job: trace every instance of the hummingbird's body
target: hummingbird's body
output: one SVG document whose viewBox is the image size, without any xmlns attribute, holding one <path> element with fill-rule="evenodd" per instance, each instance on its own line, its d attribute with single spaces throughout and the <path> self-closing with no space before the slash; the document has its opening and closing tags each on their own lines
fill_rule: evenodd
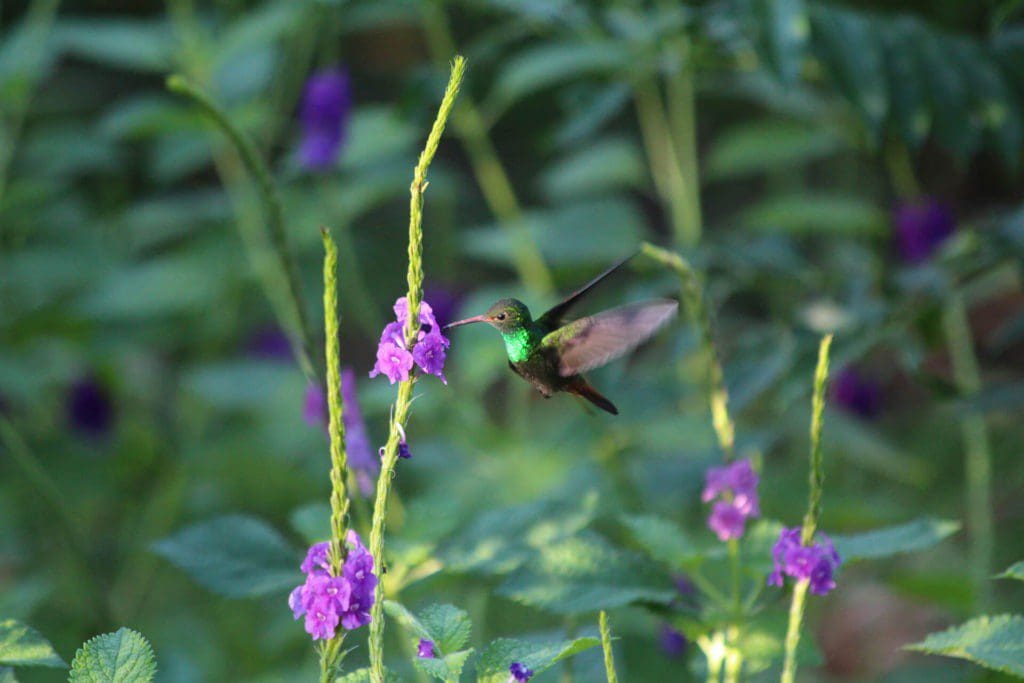
<svg viewBox="0 0 1024 683">
<path fill-rule="evenodd" d="M 600 366 L 636 347 L 652 335 L 675 314 L 678 305 L 676 301 L 662 300 L 627 305 L 567 323 L 563 319 L 564 314 L 593 287 L 626 261 L 621 261 L 535 320 L 526 305 L 515 299 L 502 299 L 491 306 L 485 314 L 453 323 L 449 327 L 475 322 L 486 322 L 500 331 L 504 342 L 510 368 L 533 385 L 546 398 L 562 390 L 583 397 L 609 413 L 618 414 L 616 407 L 588 383 L 580 373 L 586 370 Z"/>
</svg>

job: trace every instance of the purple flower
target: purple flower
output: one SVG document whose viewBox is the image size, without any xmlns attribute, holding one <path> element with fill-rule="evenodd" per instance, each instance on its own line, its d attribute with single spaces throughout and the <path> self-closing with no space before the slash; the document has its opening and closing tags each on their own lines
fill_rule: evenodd
<svg viewBox="0 0 1024 683">
<path fill-rule="evenodd" d="M 411 352 L 406 347 L 404 327 L 408 319 L 408 302 L 406 297 L 402 297 L 395 301 L 394 310 L 397 320 L 385 326 L 380 339 L 377 354 L 377 361 L 369 377 L 374 377 L 381 374 L 386 375 L 392 383 L 408 380 L 414 364 L 420 367 L 423 372 L 436 375 L 446 384 L 443 372 L 447 348 L 450 344 L 449 340 L 441 333 L 441 329 L 430 305 L 425 301 L 421 301 L 419 309 L 420 328 Z"/>
<path fill-rule="evenodd" d="M 374 481 L 379 471 L 379 461 L 374 458 L 365 422 L 363 418 L 356 390 L 357 384 L 355 372 L 350 368 L 343 368 L 341 372 L 341 389 L 344 406 L 343 417 L 348 462 L 355 475 L 360 491 L 366 498 L 374 491 Z"/>
<path fill-rule="evenodd" d="M 418 644 L 417 654 L 418 658 L 431 659 L 435 658 L 434 647 L 434 643 L 430 640 L 421 638 Z"/>
<path fill-rule="evenodd" d="M 322 170 L 332 166 L 345 139 L 347 126 L 352 104 L 351 84 L 347 73 L 341 69 L 330 69 L 313 74 L 305 85 L 301 106 L 300 116 L 302 127 L 302 140 L 299 154 L 302 165 L 313 171 Z"/>
<path fill-rule="evenodd" d="M 68 389 L 66 408 L 68 421 L 73 429 L 90 437 L 101 437 L 110 431 L 114 420 L 114 408 L 108 391 L 94 375 L 85 375 L 74 382 Z"/>
<path fill-rule="evenodd" d="M 509 666 L 510 676 L 507 683 L 525 683 L 531 679 L 535 673 L 520 662 L 514 662 Z"/>
<path fill-rule="evenodd" d="M 796 527 L 783 530 L 772 551 L 774 568 L 768 579 L 768 585 L 782 586 L 786 575 L 799 581 L 807 579 L 812 594 L 825 595 L 836 587 L 834 577 L 835 570 L 841 565 L 841 560 L 831 540 L 824 534 L 820 534 L 818 542 L 805 547 L 801 542 L 801 527 Z"/>
<path fill-rule="evenodd" d="M 310 548 L 301 568 L 306 575 L 306 581 L 290 593 L 288 603 L 296 620 L 305 615 L 305 629 L 315 640 L 334 638 L 339 624 L 350 631 L 371 621 L 370 609 L 374 603 L 377 582 L 372 555 L 362 544 L 358 535 L 350 529 L 346 538 L 347 553 L 340 576 L 334 576 L 331 571 L 330 554 L 330 544 L 326 542 L 316 544 Z"/>
<path fill-rule="evenodd" d="M 463 297 L 458 291 L 442 285 L 430 284 L 425 287 L 424 298 L 432 302 L 432 310 L 438 324 L 442 327 L 456 319 L 456 314 L 461 304 Z"/>
<path fill-rule="evenodd" d="M 659 637 L 659 644 L 661 649 L 666 656 L 675 659 L 682 655 L 686 650 L 688 642 L 685 636 L 679 631 L 667 623 L 663 623 L 660 628 Z"/>
<path fill-rule="evenodd" d="M 269 360 L 286 361 L 291 360 L 292 354 L 290 342 L 286 334 L 279 327 L 269 326 L 259 330 L 250 337 L 247 346 L 250 354 L 256 357 Z"/>
<path fill-rule="evenodd" d="M 928 197 L 915 201 L 906 202 L 898 206 L 894 212 L 895 235 L 898 249 L 903 260 L 908 263 L 915 264 L 927 260 L 942 243 L 956 231 L 956 224 L 952 212 L 944 205 L 933 198 Z"/>
<path fill-rule="evenodd" d="M 327 399 L 324 391 L 320 386 L 313 384 L 309 384 L 306 390 L 303 407 L 303 419 L 311 426 L 317 426 L 322 428 L 326 428 L 328 420 L 328 414 Z"/>
<path fill-rule="evenodd" d="M 759 501 L 757 490 L 759 478 L 748 458 L 722 467 L 713 467 L 706 472 L 706 483 L 701 496 L 702 501 L 706 503 L 720 498 L 714 505 L 707 524 L 722 541 L 740 538 L 744 532 L 746 519 L 760 516 Z"/>
<path fill-rule="evenodd" d="M 848 412 L 863 418 L 875 418 L 881 410 L 881 388 L 878 383 L 865 376 L 852 367 L 846 367 L 839 371 L 831 383 L 830 392 L 833 402 L 838 406 Z"/>
</svg>

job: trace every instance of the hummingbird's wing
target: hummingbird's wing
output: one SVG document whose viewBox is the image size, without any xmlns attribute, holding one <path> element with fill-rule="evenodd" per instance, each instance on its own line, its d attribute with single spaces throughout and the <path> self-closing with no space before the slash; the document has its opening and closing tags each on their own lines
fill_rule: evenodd
<svg viewBox="0 0 1024 683">
<path fill-rule="evenodd" d="M 542 347 L 552 348 L 557 352 L 560 364 L 559 371 L 564 378 L 605 364 L 623 355 L 644 342 L 675 316 L 678 309 L 678 301 L 660 299 L 622 306 L 574 321 L 546 335 L 541 342 Z"/>
<path fill-rule="evenodd" d="M 541 315 L 535 322 L 543 329 L 552 331 L 562 326 L 564 317 L 570 308 L 574 305 L 596 285 L 636 255 L 635 251 L 634 253 L 619 261 L 592 280 Z"/>
</svg>

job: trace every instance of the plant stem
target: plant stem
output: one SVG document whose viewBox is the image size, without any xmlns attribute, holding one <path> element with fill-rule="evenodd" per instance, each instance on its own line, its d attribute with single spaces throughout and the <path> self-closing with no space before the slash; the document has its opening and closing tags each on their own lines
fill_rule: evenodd
<svg viewBox="0 0 1024 683">
<path fill-rule="evenodd" d="M 651 173 L 657 192 L 669 211 L 671 223 L 676 241 L 680 246 L 691 247 L 697 244 L 700 234 L 699 216 L 699 207 L 694 209 L 693 202 L 677 158 L 668 122 L 656 79 L 648 79 L 637 84 L 634 89 L 634 97 L 641 136 L 651 168 Z"/>
<path fill-rule="evenodd" d="M 538 295 L 547 295 L 554 291 L 552 277 L 523 219 L 523 213 L 510 180 L 487 133 L 483 118 L 471 98 L 463 97 L 459 108 L 453 115 L 453 129 L 466 149 L 476 179 L 488 207 L 509 235 L 512 246 L 511 258 L 518 275 L 525 285 Z M 429 48 L 435 61 L 441 63 L 456 51 L 443 6 L 439 3 L 427 2 L 422 4 L 424 27 Z"/>
<path fill-rule="evenodd" d="M 821 445 L 821 438 L 829 362 L 829 353 L 833 335 L 827 335 L 820 341 L 816 370 L 815 369 L 812 403 L 812 416 L 810 430 L 810 460 L 808 509 L 803 522 L 801 540 L 806 547 L 812 543 L 821 512 L 821 503 L 824 481 Z M 793 683 L 797 668 L 796 653 L 800 637 L 800 632 L 809 580 L 804 579 L 797 582 L 794 588 L 790 610 L 785 643 L 785 657 L 783 673 L 781 679 L 781 683 Z"/>
<path fill-rule="evenodd" d="M 683 37 L 678 42 L 680 65 L 667 79 L 667 100 L 671 123 L 671 137 L 685 190 L 683 195 L 685 216 L 683 227 L 683 245 L 694 246 L 700 241 L 702 230 L 702 219 L 699 176 L 697 158 L 697 133 L 694 74 L 689 41 Z"/>
<path fill-rule="evenodd" d="M 423 196 L 427 186 L 426 173 L 436 151 L 447 120 L 455 101 L 465 70 L 465 59 L 458 55 L 452 62 L 450 78 L 436 118 L 418 162 L 410 188 L 410 214 L 407 281 L 408 315 L 405 331 L 406 343 L 411 345 L 416 339 L 419 328 L 419 309 L 422 296 L 423 276 L 422 259 L 422 220 Z M 400 434 L 406 424 L 416 377 L 411 374 L 409 379 L 400 383 L 382 461 L 374 504 L 370 542 L 370 549 L 378 575 L 383 577 L 385 569 L 383 558 L 384 532 L 388 499 L 397 458 Z M 370 675 L 372 683 L 384 683 L 383 650 L 383 586 L 381 582 L 371 610 L 369 643 Z"/>
<path fill-rule="evenodd" d="M 617 675 L 615 669 L 610 630 L 606 611 L 601 611 L 599 617 L 599 623 L 603 652 L 607 683 L 617 683 Z"/>
<path fill-rule="evenodd" d="M 994 527 L 991 498 L 991 456 L 988 431 L 983 414 L 970 412 L 959 420 L 964 448 L 965 496 L 970 568 L 976 606 L 980 611 L 991 607 L 991 594 L 992 556 L 994 544 Z M 961 294 L 955 293 L 949 296 L 943 319 L 956 384 L 962 396 L 969 399 L 981 390 L 980 372 L 974 348 L 965 304 Z"/>
<path fill-rule="evenodd" d="M 701 346 L 708 366 L 707 389 L 713 425 L 719 445 L 727 462 L 734 458 L 735 427 L 728 408 L 728 393 L 721 364 L 713 338 L 713 322 L 706 304 L 700 276 L 694 268 L 677 253 L 643 242 L 641 246 L 641 252 L 666 267 L 676 272 L 680 279 L 683 303 L 690 318 L 698 325 Z"/>
<path fill-rule="evenodd" d="M 726 650 L 724 672 L 724 683 L 738 683 L 742 670 L 742 653 L 738 644 L 740 633 L 739 627 L 734 625 L 729 628 L 726 634 L 729 646 Z"/>
<path fill-rule="evenodd" d="M 172 92 L 190 98 L 216 124 L 231 142 L 246 168 L 255 181 L 264 211 L 271 243 L 286 281 L 294 319 L 286 327 L 296 356 L 307 377 L 312 380 L 317 376 L 312 360 L 313 334 L 302 297 L 300 279 L 297 265 L 289 247 L 285 230 L 282 206 L 277 189 L 265 161 L 260 157 L 251 141 L 234 126 L 225 113 L 204 93 L 182 76 L 176 74 L 167 78 L 167 88 Z"/>
</svg>

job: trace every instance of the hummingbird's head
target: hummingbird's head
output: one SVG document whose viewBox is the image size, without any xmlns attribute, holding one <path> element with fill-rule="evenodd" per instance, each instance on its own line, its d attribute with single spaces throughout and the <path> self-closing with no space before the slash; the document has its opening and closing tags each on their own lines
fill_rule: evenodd
<svg viewBox="0 0 1024 683">
<path fill-rule="evenodd" d="M 496 302 L 482 315 L 472 317 L 449 324 L 446 328 L 477 322 L 485 322 L 502 332 L 507 332 L 518 329 L 531 323 L 532 319 L 529 311 L 525 304 L 515 298 L 506 298 Z"/>
</svg>

